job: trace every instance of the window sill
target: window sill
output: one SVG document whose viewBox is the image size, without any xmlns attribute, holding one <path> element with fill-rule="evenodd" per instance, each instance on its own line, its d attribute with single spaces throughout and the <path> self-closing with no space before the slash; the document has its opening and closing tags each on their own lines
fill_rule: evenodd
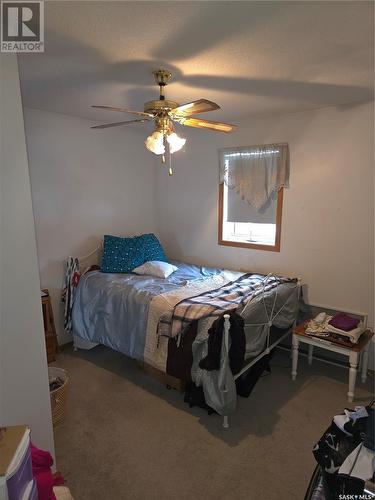
<svg viewBox="0 0 375 500">
<path fill-rule="evenodd" d="M 257 243 L 250 243 L 239 241 L 224 240 L 219 238 L 218 243 L 220 245 L 225 246 L 229 246 L 233 247 L 253 249 L 269 251 L 278 252 L 280 252 L 280 243 L 276 242 L 274 245 L 270 245 Z"/>
</svg>

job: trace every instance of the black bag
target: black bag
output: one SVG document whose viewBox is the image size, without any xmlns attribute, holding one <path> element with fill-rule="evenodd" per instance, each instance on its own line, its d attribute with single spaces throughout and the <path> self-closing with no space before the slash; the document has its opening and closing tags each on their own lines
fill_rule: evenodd
<svg viewBox="0 0 375 500">
<path fill-rule="evenodd" d="M 339 469 L 349 455 L 366 437 L 366 430 L 369 417 L 356 419 L 355 423 L 351 421 L 345 424 L 345 429 L 353 435 L 349 435 L 342 431 L 333 421 L 313 449 L 313 453 L 316 460 L 322 469 L 325 480 L 332 498 L 336 499 L 341 495 L 358 495 L 363 493 L 364 481 L 353 477 L 337 473 Z M 372 414 L 369 407 L 366 407 L 367 412 Z M 369 440 L 371 444 L 371 435 Z"/>
<path fill-rule="evenodd" d="M 207 410 L 209 415 L 216 413 L 214 409 L 207 405 L 205 399 L 203 389 L 202 387 L 197 387 L 194 382 L 190 380 L 190 381 L 186 383 L 185 389 L 184 402 L 188 403 L 190 408 L 196 406 Z"/>
<path fill-rule="evenodd" d="M 237 394 L 243 397 L 249 397 L 254 387 L 261 376 L 265 370 L 269 372 L 271 371 L 269 363 L 274 353 L 274 348 L 270 353 L 264 356 L 239 378 L 236 381 Z"/>
</svg>

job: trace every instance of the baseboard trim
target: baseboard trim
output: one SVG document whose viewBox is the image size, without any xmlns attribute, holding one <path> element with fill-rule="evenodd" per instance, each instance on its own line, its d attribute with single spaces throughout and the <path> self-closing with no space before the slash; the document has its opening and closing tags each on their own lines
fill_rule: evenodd
<svg viewBox="0 0 375 500">
<path fill-rule="evenodd" d="M 315 360 L 343 368 L 349 369 L 349 363 L 344 361 L 336 361 L 329 357 L 317 355 L 313 354 L 313 360 Z M 291 348 L 283 345 L 278 345 L 277 348 L 281 350 L 291 352 Z M 306 357 L 307 359 L 308 355 L 307 351 L 301 350 L 299 350 L 299 356 Z M 375 373 L 373 369 L 368 368 L 367 372 L 368 376 L 370 376 L 374 377 Z"/>
<path fill-rule="evenodd" d="M 59 352 L 64 351 L 70 348 L 71 347 L 73 347 L 73 341 L 69 341 L 69 342 L 59 345 L 58 346 L 58 350 Z"/>
</svg>

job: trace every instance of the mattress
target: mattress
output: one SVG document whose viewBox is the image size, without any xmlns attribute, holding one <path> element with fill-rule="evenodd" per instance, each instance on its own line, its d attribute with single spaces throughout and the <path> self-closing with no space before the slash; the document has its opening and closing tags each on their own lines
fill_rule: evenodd
<svg viewBox="0 0 375 500">
<path fill-rule="evenodd" d="M 82 276 L 76 291 L 72 315 L 73 332 L 74 336 L 86 341 L 102 344 L 137 360 L 145 362 L 166 373 L 181 378 L 183 373 L 188 373 L 192 362 L 191 346 L 197 331 L 197 324 L 195 320 L 184 333 L 181 344 L 177 339 L 157 335 L 157 325 L 164 313 L 173 311 L 176 304 L 187 297 L 196 297 L 208 291 L 218 289 L 225 284 L 234 282 L 245 274 L 242 273 L 173 261 L 179 269 L 166 279 L 130 274 L 114 274 L 92 271 Z M 290 296 L 297 287 L 291 282 L 255 297 L 245 312 L 245 321 L 255 324 L 246 332 L 247 342 L 247 357 L 251 356 L 264 347 L 263 325 L 272 309 L 276 312 L 282 307 L 283 311 L 276 316 L 279 328 L 285 328 L 291 324 L 296 314 L 296 300 L 290 301 Z M 252 279 L 261 283 L 265 276 L 253 274 Z"/>
</svg>

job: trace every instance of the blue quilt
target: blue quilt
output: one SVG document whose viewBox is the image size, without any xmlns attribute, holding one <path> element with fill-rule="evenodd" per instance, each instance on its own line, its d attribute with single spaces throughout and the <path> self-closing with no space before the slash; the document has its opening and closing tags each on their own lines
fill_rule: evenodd
<svg viewBox="0 0 375 500">
<path fill-rule="evenodd" d="M 152 299 L 157 295 L 168 292 L 185 285 L 192 281 L 203 280 L 214 274 L 218 274 L 220 269 L 203 267 L 179 262 L 172 262 L 179 269 L 166 279 L 132 274 L 114 274 L 92 271 L 82 276 L 76 291 L 72 315 L 73 334 L 83 339 L 102 344 L 137 360 L 143 360 L 149 306 Z"/>
</svg>

